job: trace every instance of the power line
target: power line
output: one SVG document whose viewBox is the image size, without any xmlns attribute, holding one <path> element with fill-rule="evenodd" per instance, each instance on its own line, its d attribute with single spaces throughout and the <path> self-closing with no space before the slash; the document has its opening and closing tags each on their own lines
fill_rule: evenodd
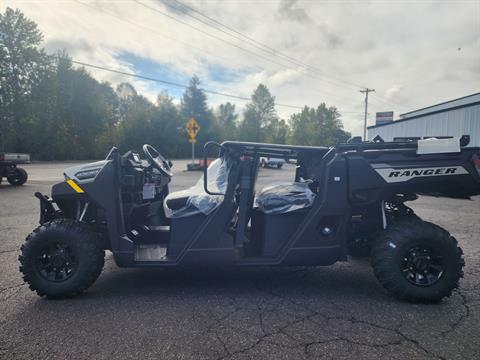
<svg viewBox="0 0 480 360">
<path fill-rule="evenodd" d="M 240 50 L 269 62 L 280 66 L 287 69 L 290 69 L 290 66 L 272 59 L 256 52 L 245 48 L 216 35 L 214 35 L 195 26 L 185 21 L 179 19 L 158 9 L 148 5 L 138 0 L 132 0 L 136 3 L 150 10 L 160 14 L 181 24 L 191 28 L 203 34 L 225 43 Z M 320 77 L 315 73 L 310 70 L 310 75 L 322 81 L 329 82 L 334 85 L 339 86 L 346 86 L 344 85 L 339 85 L 331 80 Z M 308 71 L 311 66 L 289 60 L 285 60 L 291 63 L 305 71 L 306 70 Z M 228 35 L 234 36 L 218 28 L 214 27 L 215 29 L 224 33 Z M 357 90 L 360 86 L 352 85 L 354 90 Z M 185 12 L 177 7 L 175 8 L 183 12 Z M 277 53 L 272 55 L 278 56 L 278 50 Z M 187 13 L 188 17 L 193 15 Z M 192 17 L 200 21 L 197 17 Z M 202 23 L 206 24 L 205 22 Z"/>
<path fill-rule="evenodd" d="M 389 106 L 393 106 L 395 107 L 402 108 L 404 107 L 391 101 L 383 98 L 379 96 L 376 94 L 372 94 L 372 95 L 374 98 L 374 100 L 377 100 Z"/>
<path fill-rule="evenodd" d="M 114 18 L 118 21 L 124 22 L 142 29 L 150 31 L 172 41 L 177 42 L 189 48 L 189 49 L 193 48 L 200 52 L 204 52 L 217 58 L 223 59 L 229 62 L 233 61 L 222 57 L 204 50 L 182 41 L 173 38 L 165 35 L 153 29 L 126 19 L 121 18 L 111 13 L 100 7 L 95 7 L 91 5 L 82 2 L 78 0 L 72 0 L 82 5 L 92 9 L 96 11 L 100 11 Z M 309 87 L 313 90 L 323 95 L 328 95 L 341 99 L 345 100 L 346 98 L 333 93 L 310 86 Z M 288 66 L 282 65 L 285 69 L 290 69 Z M 255 65 L 254 68 L 260 68 Z"/>
<path fill-rule="evenodd" d="M 101 70 L 141 79 L 155 82 L 177 87 L 184 88 L 188 88 L 188 85 L 181 84 L 169 81 L 151 77 L 123 71 L 83 62 L 74 60 L 72 60 L 72 63 Z M 205 89 L 201 88 L 205 93 L 232 98 L 239 100 L 250 101 L 251 98 L 230 94 L 225 93 L 213 90 Z M 302 109 L 305 107 L 279 103 L 274 103 L 279 106 L 298 109 Z"/>
<path fill-rule="evenodd" d="M 217 36 L 203 30 L 175 17 L 160 10 L 145 4 L 137 0 L 132 0 L 140 5 L 144 7 L 160 14 L 182 24 L 210 37 L 225 43 L 231 46 L 243 51 L 267 61 L 273 63 L 282 67 L 289 67 L 284 64 L 276 61 L 247 49 L 244 48 L 236 44 Z"/>
<path fill-rule="evenodd" d="M 151 77 L 123 71 L 113 69 L 76 60 L 72 60 L 72 63 L 109 72 L 115 73 L 126 76 L 133 77 L 145 80 L 182 88 L 188 88 L 189 86 L 187 85 L 169 81 Z M 239 100 L 247 101 L 251 101 L 251 98 L 221 92 L 202 88 L 205 93 L 232 98 Z M 275 103 L 276 106 L 299 109 L 303 109 L 305 106 L 299 106 L 281 103 Z M 361 112 L 345 111 L 338 111 L 342 114 L 357 114 Z"/>
<path fill-rule="evenodd" d="M 330 83 L 337 86 L 342 83 L 344 87 L 347 86 L 355 91 L 363 86 L 329 75 L 325 75 L 323 71 L 311 65 L 283 53 L 278 50 L 258 41 L 251 37 L 209 16 L 193 7 L 186 4 L 178 0 L 167 1 L 161 0 L 169 6 L 198 21 L 203 24 L 208 26 L 220 32 L 243 42 L 247 44 L 267 53 L 281 58 L 296 66 L 300 67 L 304 70 L 308 71 L 310 75 L 316 78 Z M 140 5 L 202 33 L 240 49 L 250 54 L 289 69 L 288 65 L 281 64 L 253 51 L 244 48 L 220 37 L 213 35 L 186 22 L 164 12 L 158 9 L 145 4 L 138 0 L 132 0 Z M 387 104 L 393 104 L 396 108 L 401 106 L 383 99 L 379 95 L 375 95 L 377 99 Z M 322 93 L 329 94 L 337 97 L 339 96 L 322 90 L 314 89 Z M 195 13 L 208 20 L 206 21 L 191 13 Z M 178 4 L 177 6 L 173 5 L 172 1 Z M 228 29 L 230 32 L 223 30 Z"/>
<path fill-rule="evenodd" d="M 211 55 L 217 58 L 221 58 L 216 54 L 210 53 L 206 51 L 187 43 L 167 36 L 153 29 L 136 23 L 126 19 L 121 18 L 111 13 L 106 11 L 102 8 L 89 5 L 78 0 L 73 0 L 82 5 L 90 8 L 97 11 L 98 10 L 118 20 L 129 24 L 155 33 L 163 37 L 168 39 L 179 43 L 183 45 Z M 208 33 L 174 17 L 159 10 L 144 4 L 137 0 L 133 0 L 140 5 L 174 20 L 192 28 L 216 39 L 231 45 L 242 50 L 266 60 L 272 62 L 285 68 L 290 69 L 289 67 L 285 65 L 272 60 L 267 58 L 252 51 L 243 48 L 235 44 L 229 42 L 221 38 L 214 35 Z M 335 94 L 330 93 L 319 89 L 311 88 L 322 94 L 330 95 L 338 98 L 342 98 Z M 286 105 L 289 107 L 295 108 L 295 106 Z M 342 112 L 345 113 L 358 113 L 356 112 Z M 241 99 L 237 97 L 240 100 L 250 99 L 247 98 Z M 225 60 L 230 61 L 232 60 L 223 58 Z M 272 48 L 270 48 L 274 51 L 278 51 Z M 180 3 L 179 1 L 176 2 Z M 215 21 L 214 19 L 211 20 Z M 241 34 L 240 32 L 237 33 Z M 184 5 L 186 7 L 188 6 Z"/>
<path fill-rule="evenodd" d="M 236 61 L 232 59 L 228 59 L 218 55 L 217 53 L 212 53 L 204 49 L 202 49 L 193 45 L 175 38 L 166 35 L 156 30 L 151 28 L 117 16 L 112 13 L 107 11 L 104 9 L 99 7 L 95 7 L 89 4 L 84 3 L 78 0 L 72 0 L 79 4 L 94 10 L 102 12 L 107 15 L 116 19 L 117 20 L 142 29 L 147 30 L 156 34 L 173 42 L 178 43 L 190 49 L 194 49 L 198 52 L 205 53 L 213 57 L 213 58 L 222 59 L 229 62 Z M 253 66 L 254 68 L 261 69 L 261 68 L 257 66 Z"/>
<path fill-rule="evenodd" d="M 336 80 L 337 82 L 352 86 L 355 90 L 363 86 L 348 82 L 343 80 L 329 75 L 325 75 L 322 70 L 315 67 L 300 60 L 294 58 L 278 50 L 256 40 L 249 36 L 244 34 L 233 28 L 203 13 L 196 9 L 177 0 L 172 0 L 183 8 L 175 7 L 186 15 L 223 33 L 242 41 L 248 40 L 251 46 L 270 54 L 284 58 L 291 63 L 295 64 L 296 66 L 300 66 L 316 74 L 317 73 L 326 78 L 330 78 Z M 234 33 L 234 34 L 230 33 L 199 18 L 191 14 L 191 12 L 196 13 L 214 23 Z M 172 4 L 167 2 L 170 7 Z M 240 36 L 233 35 L 235 34 L 239 35 Z"/>
<path fill-rule="evenodd" d="M 292 69 L 290 66 L 279 62 L 260 54 L 233 43 L 218 36 L 214 35 L 188 23 L 162 11 L 157 8 L 148 5 L 138 0 L 132 0 L 136 3 L 143 7 L 152 11 L 160 14 L 181 24 L 191 28 L 199 32 L 243 51 L 251 55 L 255 56 L 272 63 L 280 66 L 288 70 Z M 318 76 L 314 73 L 309 75 L 314 77 L 318 79 L 332 83 L 333 85 L 340 86 L 330 80 L 326 80 Z M 338 95 L 314 88 L 311 88 L 316 91 L 322 94 L 328 94 L 340 98 Z M 305 71 L 306 65 L 299 63 L 293 63 L 297 66 L 301 68 L 302 72 L 306 73 Z M 217 30 L 228 35 L 233 36 L 219 28 L 213 27 Z M 196 17 L 192 17 L 198 20 L 207 25 L 212 26 L 207 23 L 201 20 Z M 185 13 L 185 11 L 177 7 L 173 7 L 176 9 Z M 355 90 L 359 88 L 353 85 Z M 193 16 L 187 12 L 186 15 Z M 291 64 L 292 62 L 290 59 L 289 61 Z M 276 52 L 279 51 L 272 49 Z M 183 5 L 186 7 L 188 5 Z M 234 37 L 237 39 L 239 37 Z"/>
</svg>

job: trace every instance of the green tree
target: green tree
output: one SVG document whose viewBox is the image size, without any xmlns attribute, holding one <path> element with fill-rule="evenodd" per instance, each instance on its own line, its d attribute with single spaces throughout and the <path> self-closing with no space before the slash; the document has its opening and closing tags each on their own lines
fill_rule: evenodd
<svg viewBox="0 0 480 360">
<path fill-rule="evenodd" d="M 251 102 L 247 104 L 243 119 L 239 126 L 238 136 L 240 140 L 259 142 L 266 140 L 266 128 L 273 122 L 278 120 L 275 108 L 275 98 L 264 84 L 260 84 L 255 90 L 251 98 Z"/>
<path fill-rule="evenodd" d="M 28 105 L 25 109 L 22 116 L 24 122 L 28 124 L 22 133 L 22 138 L 28 152 L 32 153 L 37 159 L 91 159 L 103 156 L 108 148 L 116 143 L 116 125 L 118 118 L 116 111 L 118 104 L 116 95 L 108 83 L 99 83 L 82 69 L 73 69 L 71 60 L 66 52 L 59 52 L 54 58 L 51 69 L 47 76 L 43 76 L 40 81 L 26 98 Z"/>
<path fill-rule="evenodd" d="M 156 105 L 150 125 L 151 127 L 151 144 L 157 148 L 160 152 L 168 157 L 188 156 L 185 133 L 184 132 L 185 123 L 182 118 L 178 109 L 173 102 L 173 98 L 169 96 L 167 92 L 161 92 L 157 98 Z"/>
<path fill-rule="evenodd" d="M 332 146 L 339 142 L 344 142 L 350 137 L 349 133 L 343 130 L 343 125 L 340 119 L 340 115 L 335 107 L 328 107 L 322 102 L 316 109 L 305 106 L 303 110 L 299 113 L 292 115 L 290 119 L 291 127 L 291 132 L 290 143 L 302 145 L 321 146 Z"/>
<path fill-rule="evenodd" d="M 281 119 L 272 119 L 270 123 L 266 128 L 266 136 L 265 140 L 269 143 L 284 144 L 287 142 L 289 135 L 290 130 L 288 125 L 285 120 Z"/>
<path fill-rule="evenodd" d="M 155 134 L 152 134 L 152 119 L 154 116 L 156 108 L 148 99 L 140 95 L 138 95 L 133 86 L 129 84 L 129 87 L 134 91 L 127 97 L 125 97 L 119 102 L 123 102 L 123 108 L 118 127 L 118 136 L 121 149 L 125 151 L 130 149 L 141 150 L 142 145 L 151 141 Z"/>
<path fill-rule="evenodd" d="M 188 87 L 183 94 L 181 102 L 181 115 L 184 123 L 183 128 L 185 127 L 185 123 L 192 117 L 197 121 L 200 127 L 200 133 L 196 136 L 201 147 L 207 140 L 219 140 L 218 127 L 216 126 L 214 117 L 212 111 L 208 108 L 207 99 L 204 91 L 200 87 L 200 81 L 197 76 L 193 76 Z M 188 137 L 184 128 L 183 132 L 184 142 L 188 147 L 190 146 L 187 141 Z"/>
<path fill-rule="evenodd" d="M 218 123 L 222 131 L 222 140 L 234 140 L 236 137 L 236 130 L 237 122 L 238 115 L 235 110 L 235 105 L 228 102 L 224 104 L 221 104 L 218 108 L 217 115 Z"/>
<path fill-rule="evenodd" d="M 0 14 L 0 130 L 3 134 L 5 145 L 15 151 L 28 151 L 25 141 L 25 131 L 30 125 L 29 119 L 25 115 L 25 110 L 29 107 L 28 98 L 34 88 L 38 85 L 49 70 L 51 63 L 50 58 L 43 50 L 38 48 L 43 36 L 34 22 L 26 18 L 20 10 L 14 10 L 8 7 L 4 14 Z"/>
<path fill-rule="evenodd" d="M 118 114 L 120 121 L 125 120 L 125 117 L 128 111 L 128 108 L 134 98 L 138 95 L 136 89 L 129 83 L 123 82 L 118 85 L 115 92 L 118 99 Z"/>
</svg>

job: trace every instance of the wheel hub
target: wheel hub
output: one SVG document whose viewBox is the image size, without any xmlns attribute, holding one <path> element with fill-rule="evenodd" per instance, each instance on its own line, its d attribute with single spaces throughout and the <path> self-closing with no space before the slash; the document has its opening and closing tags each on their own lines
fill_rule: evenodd
<svg viewBox="0 0 480 360">
<path fill-rule="evenodd" d="M 51 259 L 52 265 L 56 267 L 60 267 L 64 265 L 66 261 L 66 260 L 64 256 L 60 254 L 55 254 Z"/>
<path fill-rule="evenodd" d="M 420 286 L 430 286 L 434 284 L 443 276 L 446 267 L 443 256 L 438 255 L 434 250 L 427 246 L 416 246 L 409 249 L 404 255 L 401 268 L 406 280 L 415 285 Z"/>
<path fill-rule="evenodd" d="M 64 241 L 56 241 L 51 243 L 42 249 L 37 259 L 36 264 L 40 276 L 49 281 L 55 282 L 59 282 L 67 280 L 74 274 L 77 268 L 77 262 L 72 250 Z"/>
<path fill-rule="evenodd" d="M 428 256 L 416 256 L 413 260 L 413 264 L 416 270 L 421 271 L 426 271 L 430 264 L 430 260 Z"/>
</svg>

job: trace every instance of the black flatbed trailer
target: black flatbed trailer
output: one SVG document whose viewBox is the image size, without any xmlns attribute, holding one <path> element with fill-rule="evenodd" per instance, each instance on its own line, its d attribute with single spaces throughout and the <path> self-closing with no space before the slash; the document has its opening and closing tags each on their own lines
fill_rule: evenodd
<svg viewBox="0 0 480 360">
<path fill-rule="evenodd" d="M 320 266 L 348 260 L 348 256 L 366 251 L 371 257 L 375 275 L 387 290 L 401 299 L 418 302 L 438 301 L 452 293 L 462 275 L 463 257 L 455 239 L 444 229 L 421 220 L 405 203 L 416 199 L 419 194 L 447 197 L 466 198 L 480 194 L 480 148 L 467 148 L 469 137 L 463 137 L 457 145 L 458 149 L 422 154 L 417 143 L 347 143 L 330 148 L 227 141 L 221 144 L 210 142 L 205 145 L 204 156 L 215 147 L 219 150 L 219 158 L 204 170 L 203 179 L 186 191 L 169 193 L 168 184 L 172 177 L 169 161 L 148 144 L 143 146 L 144 160 L 138 153 L 130 151 L 122 156 L 114 147 L 104 161 L 70 168 L 65 171 L 65 181 L 53 186 L 51 198 L 37 192 L 41 208 L 40 227 L 31 234 L 22 248 L 21 269 L 25 280 L 39 295 L 51 297 L 73 296 L 83 291 L 95 281 L 103 266 L 104 249 L 111 250 L 118 267 L 272 266 Z M 298 164 L 292 184 L 255 189 L 260 157 L 268 156 L 295 159 Z"/>
</svg>

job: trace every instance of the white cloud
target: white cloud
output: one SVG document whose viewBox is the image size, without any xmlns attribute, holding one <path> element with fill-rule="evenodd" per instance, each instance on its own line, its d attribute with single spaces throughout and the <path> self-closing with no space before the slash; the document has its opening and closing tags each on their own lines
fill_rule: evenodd
<svg viewBox="0 0 480 360">
<path fill-rule="evenodd" d="M 376 111 L 394 110 L 398 113 L 479 91 L 480 78 L 480 3 L 476 1 L 434 2 L 427 1 L 381 2 L 322 2 L 285 0 L 276 2 L 202 0 L 186 2 L 191 6 L 264 44 L 315 68 L 311 73 L 284 58 L 263 52 L 261 56 L 271 58 L 273 63 L 248 52 L 261 53 L 259 49 L 230 37 L 178 12 L 173 12 L 157 1 L 139 0 L 145 4 L 233 44 L 229 45 L 131 1 L 84 1 L 88 7 L 73 1 L 21 1 L 3 0 L 0 5 L 1 12 L 7 6 L 20 8 L 26 15 L 37 23 L 45 35 L 45 47 L 50 51 L 65 48 L 75 59 L 128 72 L 134 72 L 134 65 L 123 60 L 121 54 L 129 53 L 154 62 L 164 69 L 170 69 L 172 76 L 186 77 L 197 73 L 205 87 L 248 97 L 260 82 L 265 83 L 280 103 L 315 106 L 324 101 L 346 112 L 363 112 L 363 94 L 359 93 L 359 85 L 377 89 L 369 105 L 370 123 Z M 154 99 L 162 87 L 157 84 L 141 80 L 134 80 L 100 70 L 88 69 L 96 78 L 117 84 L 128 80 L 148 98 Z M 358 135 L 362 132 L 362 114 L 345 113 L 343 117 L 345 128 Z M 218 80 L 211 72 L 212 68 L 221 68 L 238 76 L 228 82 Z M 228 100 L 243 108 L 245 102 L 209 95 L 210 103 L 215 105 Z M 278 107 L 279 114 L 285 118 L 297 110 Z M 245 47 L 249 52 L 242 51 L 237 47 Z"/>
</svg>

